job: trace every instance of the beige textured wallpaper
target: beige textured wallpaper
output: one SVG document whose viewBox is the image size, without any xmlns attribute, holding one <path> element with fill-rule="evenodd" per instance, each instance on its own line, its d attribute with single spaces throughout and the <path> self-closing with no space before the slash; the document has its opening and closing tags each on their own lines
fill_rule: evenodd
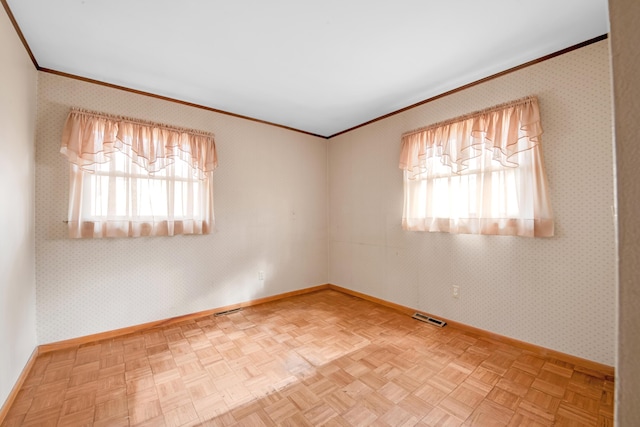
<svg viewBox="0 0 640 427">
<path fill-rule="evenodd" d="M 38 343 L 48 343 L 214 308 L 230 304 L 326 283 L 327 248 L 326 243 L 326 140 L 262 124 L 46 73 L 39 73 L 38 98 L 36 209 L 36 260 L 38 332 Z M 211 235 L 81 240 L 67 239 L 65 223 L 68 201 L 68 162 L 59 152 L 62 127 L 71 106 L 214 132 L 219 156 L 219 167 L 213 172 L 214 200 L 217 231 Z M 264 271 L 264 281 L 258 280 L 258 271 Z"/>
<path fill-rule="evenodd" d="M 34 187 L 35 175 L 34 144 L 36 113 L 37 72 L 24 48 L 4 10 L 0 10 L 0 56 L 2 63 L 0 67 L 0 156 L 0 221 L 4 226 L 0 242 L 0 409 L 36 346 L 36 297 L 34 231 Z"/>
<path fill-rule="evenodd" d="M 510 337 L 613 366 L 615 362 L 616 306 L 615 251 L 613 205 L 612 111 L 608 44 L 606 40 L 489 81 L 334 138 L 329 141 L 329 282 Z M 407 232 L 401 229 L 402 201 L 402 174 L 398 166 L 400 137 L 403 132 L 528 95 L 539 96 L 544 135 L 542 141 L 556 222 L 556 236 L 548 239 Z M 460 286 L 460 299 L 452 298 L 452 285 Z"/>
</svg>

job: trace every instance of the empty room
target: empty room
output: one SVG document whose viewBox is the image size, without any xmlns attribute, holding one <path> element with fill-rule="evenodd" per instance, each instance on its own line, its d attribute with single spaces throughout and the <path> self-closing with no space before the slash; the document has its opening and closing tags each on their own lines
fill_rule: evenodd
<svg viewBox="0 0 640 427">
<path fill-rule="evenodd" d="M 640 4 L 632 0 L 542 1 L 526 6 L 505 0 L 442 2 L 204 2 L 1 0 L 0 25 L 0 217 L 6 226 L 0 247 L 0 426 L 194 426 L 353 425 L 400 426 L 640 425 L 640 409 L 633 403 L 640 390 L 640 337 L 638 167 Z"/>
</svg>

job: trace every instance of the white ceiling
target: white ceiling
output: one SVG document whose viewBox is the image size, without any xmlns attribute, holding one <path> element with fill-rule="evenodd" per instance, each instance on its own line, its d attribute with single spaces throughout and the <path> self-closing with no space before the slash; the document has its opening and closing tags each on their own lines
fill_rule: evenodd
<svg viewBox="0 0 640 427">
<path fill-rule="evenodd" d="M 278 124 L 322 136 L 330 136 L 409 105 L 609 32 L 607 0 L 452 0 L 444 1 L 412 0 L 226 0 L 6 0 L 40 68 L 49 69 L 139 90 Z"/>
</svg>

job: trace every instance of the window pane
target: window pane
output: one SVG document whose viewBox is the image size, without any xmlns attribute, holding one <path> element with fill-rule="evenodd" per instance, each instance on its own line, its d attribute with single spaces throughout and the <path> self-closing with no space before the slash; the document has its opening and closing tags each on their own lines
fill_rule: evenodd
<svg viewBox="0 0 640 427">
<path fill-rule="evenodd" d="M 180 159 L 175 159 L 175 163 L 151 175 L 135 164 L 128 156 L 119 152 L 113 152 L 110 162 L 96 165 L 96 173 L 84 173 L 88 193 L 84 201 L 86 211 L 92 218 L 130 218 L 134 217 L 158 220 L 171 218 L 176 219 L 191 217 L 202 218 L 200 211 L 202 204 L 200 192 L 205 188 L 199 180 L 190 165 Z"/>
</svg>

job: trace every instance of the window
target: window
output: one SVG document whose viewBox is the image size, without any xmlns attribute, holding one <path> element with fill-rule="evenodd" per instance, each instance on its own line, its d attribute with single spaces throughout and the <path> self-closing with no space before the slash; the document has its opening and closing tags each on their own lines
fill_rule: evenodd
<svg viewBox="0 0 640 427">
<path fill-rule="evenodd" d="M 211 179 L 212 171 L 217 165 L 214 135 L 135 120 L 72 109 L 65 125 L 61 151 L 70 161 L 69 237 L 110 237 L 191 234 L 208 234 L 213 226 L 213 195 Z"/>
<path fill-rule="evenodd" d="M 541 128 L 537 98 L 530 97 L 403 134 L 400 167 L 404 172 L 404 195 L 403 228 L 407 230 L 477 234 L 513 235 L 532 237 L 553 237 L 554 227 L 540 145 Z"/>
</svg>

